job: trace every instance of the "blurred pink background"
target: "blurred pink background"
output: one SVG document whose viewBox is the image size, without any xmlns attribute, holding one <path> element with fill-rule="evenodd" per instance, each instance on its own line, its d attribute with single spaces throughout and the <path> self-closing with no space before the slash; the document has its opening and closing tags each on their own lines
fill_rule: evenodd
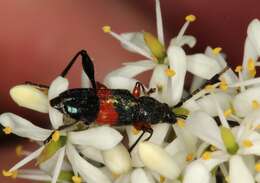
<svg viewBox="0 0 260 183">
<path fill-rule="evenodd" d="M 143 57 L 128 52 L 121 48 L 120 44 L 110 36 L 102 33 L 102 25 L 111 25 L 112 29 L 118 33 L 145 30 L 156 34 L 156 27 L 154 5 L 154 0 L 98 0 L 94 1 L 86 0 L 58 0 L 54 1 L 50 0 L 39 1 L 31 0 L 15 0 L 9 1 L 0 0 L 0 57 L 1 61 L 0 100 L 0 112 L 11 111 L 35 122 L 48 123 L 46 115 L 20 108 L 13 103 L 9 96 L 9 89 L 13 86 L 27 81 L 31 81 L 44 84 L 49 84 L 61 71 L 78 50 L 82 49 L 86 49 L 95 61 L 96 75 L 97 79 L 101 81 L 105 74 L 121 65 L 119 64 L 126 61 L 134 61 Z M 203 52 L 207 45 L 214 47 L 220 46 L 227 55 L 229 63 L 233 66 L 241 63 L 242 59 L 244 42 L 246 35 L 246 28 L 251 19 L 256 18 L 260 18 L 259 8 L 260 0 L 221 0 L 217 1 L 199 0 L 161 0 L 161 5 L 166 36 L 168 42 L 171 37 L 175 36 L 184 22 L 184 17 L 188 14 L 195 14 L 198 19 L 189 27 L 188 32 L 198 38 L 197 46 L 189 53 L 196 52 Z M 0 153 L 0 169 L 11 167 L 19 158 L 12 159 L 11 157 L 15 157 L 14 148 L 18 141 L 6 142 L 2 138 Z M 73 86 L 79 86 L 80 76 L 80 63 L 76 68 L 74 68 L 69 77 Z M 13 180 L 0 177 L 0 181 L 6 183 L 13 182 Z M 21 183 L 24 181 L 18 180 L 14 182 Z"/>
</svg>

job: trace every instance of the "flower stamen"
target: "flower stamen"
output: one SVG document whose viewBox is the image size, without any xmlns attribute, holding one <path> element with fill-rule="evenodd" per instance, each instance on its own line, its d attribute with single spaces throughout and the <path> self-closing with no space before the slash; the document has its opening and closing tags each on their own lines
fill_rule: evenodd
<svg viewBox="0 0 260 183">
<path fill-rule="evenodd" d="M 11 177 L 15 179 L 17 176 L 17 171 L 9 171 L 3 170 L 2 172 L 3 176 L 7 177 Z"/>
<path fill-rule="evenodd" d="M 55 143 L 56 142 L 60 139 L 60 132 L 59 131 L 55 131 L 52 135 L 52 139 Z"/>
<path fill-rule="evenodd" d="M 171 77 L 173 77 L 176 73 L 173 69 L 169 68 L 165 70 L 165 72 L 166 76 Z"/>
<path fill-rule="evenodd" d="M 250 76 L 253 77 L 256 75 L 256 70 L 254 60 L 251 58 L 249 58 L 247 64 L 247 69 L 248 71 Z"/>
<path fill-rule="evenodd" d="M 255 166 L 255 168 L 256 172 L 260 172 L 260 163 L 256 163 Z"/>
<path fill-rule="evenodd" d="M 179 119 L 177 120 L 177 124 L 180 128 L 184 128 L 185 126 L 185 121 L 183 119 Z"/>
<path fill-rule="evenodd" d="M 236 66 L 235 71 L 237 73 L 243 72 L 242 71 L 242 67 L 243 66 L 240 65 Z"/>
<path fill-rule="evenodd" d="M 133 126 L 132 130 L 131 130 L 134 135 L 136 135 L 141 131 L 139 130 L 134 127 Z"/>
<path fill-rule="evenodd" d="M 72 179 L 73 183 L 81 183 L 82 182 L 82 178 L 78 176 L 73 176 Z"/>
<path fill-rule="evenodd" d="M 222 48 L 221 47 L 217 47 L 212 50 L 212 51 L 214 55 L 218 55 L 222 50 Z"/>
<path fill-rule="evenodd" d="M 160 176 L 160 183 L 164 183 L 166 179 L 164 176 Z"/>
<path fill-rule="evenodd" d="M 231 116 L 232 114 L 232 109 L 230 108 L 224 111 L 224 116 L 227 117 Z"/>
<path fill-rule="evenodd" d="M 208 160 L 212 159 L 212 152 L 208 151 L 205 151 L 202 155 L 202 159 L 204 160 Z"/>
<path fill-rule="evenodd" d="M 186 21 L 189 22 L 194 22 L 196 20 L 196 16 L 191 14 L 189 16 L 188 14 L 185 18 Z"/>
<path fill-rule="evenodd" d="M 19 145 L 18 145 L 15 150 L 16 154 L 18 157 L 22 156 L 23 152 L 23 146 Z"/>
<path fill-rule="evenodd" d="M 245 148 L 249 148 L 253 146 L 253 142 L 251 140 L 247 139 L 242 142 L 242 143 Z"/>
<path fill-rule="evenodd" d="M 12 128 L 10 127 L 5 127 L 3 130 L 3 132 L 7 135 L 11 134 L 12 132 Z"/>
<path fill-rule="evenodd" d="M 220 84 L 219 88 L 223 91 L 226 91 L 228 89 L 228 85 L 226 81 L 227 80 L 222 79 L 220 83 Z"/>
<path fill-rule="evenodd" d="M 193 160 L 193 154 L 191 153 L 186 156 L 186 161 L 189 162 Z"/>
<path fill-rule="evenodd" d="M 260 104 L 257 100 L 253 100 L 252 103 L 252 108 L 256 110 L 256 109 L 260 109 Z"/>
</svg>

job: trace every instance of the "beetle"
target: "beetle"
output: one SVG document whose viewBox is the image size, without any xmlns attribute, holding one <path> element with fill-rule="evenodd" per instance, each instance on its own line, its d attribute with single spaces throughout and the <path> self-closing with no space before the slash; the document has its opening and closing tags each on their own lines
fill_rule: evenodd
<svg viewBox="0 0 260 183">
<path fill-rule="evenodd" d="M 79 56 L 81 56 L 82 66 L 92 85 L 92 88 L 79 88 L 69 89 L 61 93 L 50 101 L 50 105 L 64 114 L 75 120 L 76 122 L 81 121 L 88 125 L 89 125 L 95 122 L 99 125 L 109 125 L 114 126 L 133 125 L 138 130 L 143 131 L 135 144 L 137 144 L 146 131 L 151 135 L 145 140 L 149 140 L 153 133 L 153 130 L 150 124 L 155 124 L 163 122 L 173 124 L 177 121 L 177 117 L 166 103 L 162 103 L 151 97 L 149 95 L 155 91 L 155 89 L 146 90 L 142 83 L 137 82 L 132 92 L 124 89 L 110 89 L 100 83 L 95 81 L 94 66 L 92 61 L 85 50 L 81 50 L 75 55 L 61 74 L 62 77 L 65 77 Z M 59 127 L 58 131 L 71 125 L 70 124 Z M 144 96 L 140 96 L 143 91 Z M 135 145 L 130 148 L 131 151 Z"/>
</svg>

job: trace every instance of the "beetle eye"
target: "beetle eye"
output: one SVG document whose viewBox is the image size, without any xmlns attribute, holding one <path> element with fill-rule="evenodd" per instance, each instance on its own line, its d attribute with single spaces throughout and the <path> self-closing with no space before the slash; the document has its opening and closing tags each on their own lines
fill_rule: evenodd
<svg viewBox="0 0 260 183">
<path fill-rule="evenodd" d="M 78 111 L 79 110 L 75 107 L 70 106 L 66 106 L 66 111 L 71 114 L 76 114 Z"/>
</svg>

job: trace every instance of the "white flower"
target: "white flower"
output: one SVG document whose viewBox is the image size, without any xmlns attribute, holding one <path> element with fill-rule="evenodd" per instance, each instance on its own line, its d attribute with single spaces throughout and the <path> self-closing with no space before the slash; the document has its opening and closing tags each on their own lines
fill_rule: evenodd
<svg viewBox="0 0 260 183">
<path fill-rule="evenodd" d="M 5 113 L 0 116 L 0 122 L 4 127 L 5 132 L 13 133 L 19 136 L 25 137 L 33 140 L 40 141 L 45 141 L 51 134 L 54 141 L 59 141 L 63 136 L 67 137 L 66 143 L 63 147 L 61 146 L 56 153 L 58 154 L 57 160 L 54 167 L 52 174 L 52 183 L 56 182 L 60 173 L 64 160 L 65 155 L 68 157 L 72 166 L 75 176 L 81 175 L 83 179 L 87 177 L 95 182 L 106 182 L 110 182 L 110 179 L 105 176 L 100 170 L 82 158 L 75 149 L 74 145 L 88 146 L 96 148 L 100 150 L 107 150 L 112 148 L 118 144 L 122 139 L 122 137 L 119 132 L 109 127 L 105 126 L 98 127 L 87 130 L 76 132 L 56 131 L 52 134 L 52 131 L 50 130 L 43 129 L 34 125 L 28 121 L 14 114 L 10 113 Z M 68 89 L 68 81 L 64 78 L 59 77 L 53 81 L 49 89 L 48 98 L 51 99 L 57 96 L 62 92 Z M 42 146 L 37 150 L 26 157 L 6 172 L 14 172 L 27 163 L 32 160 L 39 157 L 45 148 L 48 144 Z M 54 129 L 57 129 L 58 127 L 63 125 L 63 116 L 60 112 L 53 108 L 49 104 L 49 115 Z M 20 90 L 19 87 L 13 90 Z M 96 177 L 96 173 L 97 174 L 101 175 Z M 25 92 L 23 95 L 27 95 Z M 35 100 L 35 104 L 38 102 Z"/>
<path fill-rule="evenodd" d="M 197 40 L 191 36 L 185 36 L 184 34 L 188 26 L 192 22 L 197 18 L 193 15 L 188 15 L 186 18 L 186 22 L 181 29 L 177 37 L 172 39 L 170 45 L 166 51 L 165 46 L 163 32 L 161 12 L 160 7 L 159 0 L 156 0 L 156 9 L 157 25 L 158 39 L 154 37 L 149 33 L 145 32 L 119 34 L 112 32 L 110 27 L 108 26 L 103 27 L 104 32 L 111 34 L 115 38 L 119 40 L 126 49 L 140 54 L 148 59 L 132 63 L 125 63 L 125 66 L 110 73 L 105 77 L 104 82 L 109 88 L 118 88 L 132 90 L 137 80 L 132 78 L 137 75 L 148 70 L 154 70 L 150 81 L 149 88 L 157 88 L 156 92 L 151 95 L 153 97 L 172 106 L 179 102 L 183 94 L 183 90 L 186 72 L 187 70 L 192 73 L 205 79 L 209 79 L 217 73 L 221 71 L 221 68 L 215 59 L 210 58 L 204 54 L 198 54 L 186 56 L 182 46 L 186 44 L 193 48 Z"/>
</svg>

